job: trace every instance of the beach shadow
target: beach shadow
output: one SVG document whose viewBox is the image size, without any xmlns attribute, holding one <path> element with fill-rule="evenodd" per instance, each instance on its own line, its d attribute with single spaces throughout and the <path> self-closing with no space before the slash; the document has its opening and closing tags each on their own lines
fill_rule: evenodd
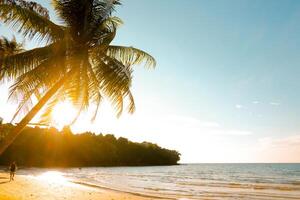
<svg viewBox="0 0 300 200">
<path fill-rule="evenodd" d="M 10 182 L 8 177 L 2 176 L 0 176 L 0 184 L 4 184 Z"/>
<path fill-rule="evenodd" d="M 0 182 L 0 184 L 3 184 L 11 182 L 8 180 L 9 181 L 4 181 Z"/>
</svg>

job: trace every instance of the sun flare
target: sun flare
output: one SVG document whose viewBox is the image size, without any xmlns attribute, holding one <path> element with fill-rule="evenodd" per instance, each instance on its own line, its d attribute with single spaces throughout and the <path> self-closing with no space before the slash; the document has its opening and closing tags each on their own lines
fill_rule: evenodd
<svg viewBox="0 0 300 200">
<path fill-rule="evenodd" d="M 101 130 L 107 130 L 107 127 L 110 127 L 117 123 L 118 119 L 116 117 L 113 109 L 111 105 L 108 101 L 104 100 L 99 109 L 101 111 L 97 115 L 96 121 L 92 122 L 91 120 L 93 113 L 87 110 L 82 112 L 74 124 L 71 124 L 75 118 L 78 113 L 74 106 L 69 102 L 66 101 L 58 103 L 53 109 L 51 115 L 51 125 L 55 127 L 60 130 L 67 125 L 72 125 L 72 130 L 76 132 L 82 132 L 90 128 L 92 129 L 96 127 L 96 130 L 99 130 L 100 127 L 105 128 Z M 95 110 L 96 105 L 90 105 L 91 110 Z M 121 117 L 124 119 L 127 115 L 125 114 Z M 94 123 L 100 121 L 102 123 Z"/>
<path fill-rule="evenodd" d="M 69 125 L 73 120 L 76 115 L 76 109 L 68 102 L 59 102 L 54 108 L 51 115 L 53 125 L 54 125 L 59 128 L 61 128 L 66 125 Z"/>
</svg>

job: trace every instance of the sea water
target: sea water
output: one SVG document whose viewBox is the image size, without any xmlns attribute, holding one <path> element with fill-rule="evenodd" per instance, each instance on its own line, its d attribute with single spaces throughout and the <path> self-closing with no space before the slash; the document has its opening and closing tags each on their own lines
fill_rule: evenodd
<svg viewBox="0 0 300 200">
<path fill-rule="evenodd" d="M 95 187 L 103 187 L 121 191 L 150 196 L 177 199 L 296 199 L 300 200 L 300 164 L 180 164 L 182 165 L 168 166 L 130 167 L 100 167 L 78 168 L 50 169 L 41 169 L 33 168 L 20 170 L 20 173 L 37 176 L 50 170 L 58 171 L 70 181 Z"/>
</svg>

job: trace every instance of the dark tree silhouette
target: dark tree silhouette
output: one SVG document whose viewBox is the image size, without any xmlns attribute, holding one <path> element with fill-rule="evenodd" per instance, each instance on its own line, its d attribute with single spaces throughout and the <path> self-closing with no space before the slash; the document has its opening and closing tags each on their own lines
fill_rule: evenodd
<svg viewBox="0 0 300 200">
<path fill-rule="evenodd" d="M 26 127 L 15 141 L 0 157 L 0 165 L 6 165 L 14 160 L 20 165 L 26 166 L 47 167 L 68 167 L 99 166 L 133 166 L 156 165 L 176 165 L 180 158 L 180 154 L 176 151 L 159 147 L 158 145 L 146 142 L 140 143 L 132 142 L 127 139 L 122 137 L 118 138 L 111 134 L 104 135 L 87 132 L 80 134 L 72 134 L 72 133 L 69 127 L 65 127 L 61 132 L 54 128 L 43 129 L 38 127 L 33 128 L 29 127 Z M 14 126 L 9 124 L 0 125 L 0 141 Z"/>
</svg>

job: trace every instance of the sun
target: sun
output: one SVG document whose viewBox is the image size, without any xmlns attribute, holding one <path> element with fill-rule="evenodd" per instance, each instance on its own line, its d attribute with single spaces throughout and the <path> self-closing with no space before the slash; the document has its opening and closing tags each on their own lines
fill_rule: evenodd
<svg viewBox="0 0 300 200">
<path fill-rule="evenodd" d="M 89 110 L 83 110 L 78 119 L 73 125 L 72 123 L 72 129 L 75 133 L 82 132 L 89 130 L 110 130 L 110 128 L 115 126 L 119 122 L 115 115 L 113 108 L 108 100 L 103 100 L 103 101 L 99 108 L 101 112 L 97 114 L 96 121 L 91 121 L 94 114 L 93 111 L 96 110 L 96 105 L 91 104 Z M 57 104 L 53 109 L 51 113 L 51 125 L 55 127 L 60 130 L 65 126 L 71 124 L 78 113 L 78 111 L 70 102 L 66 101 L 62 101 Z M 127 114 L 121 117 L 126 118 Z"/>
<path fill-rule="evenodd" d="M 76 109 L 68 102 L 61 102 L 57 104 L 52 111 L 51 116 L 53 125 L 60 129 L 65 126 L 70 124 L 73 120 L 76 115 Z"/>
</svg>

